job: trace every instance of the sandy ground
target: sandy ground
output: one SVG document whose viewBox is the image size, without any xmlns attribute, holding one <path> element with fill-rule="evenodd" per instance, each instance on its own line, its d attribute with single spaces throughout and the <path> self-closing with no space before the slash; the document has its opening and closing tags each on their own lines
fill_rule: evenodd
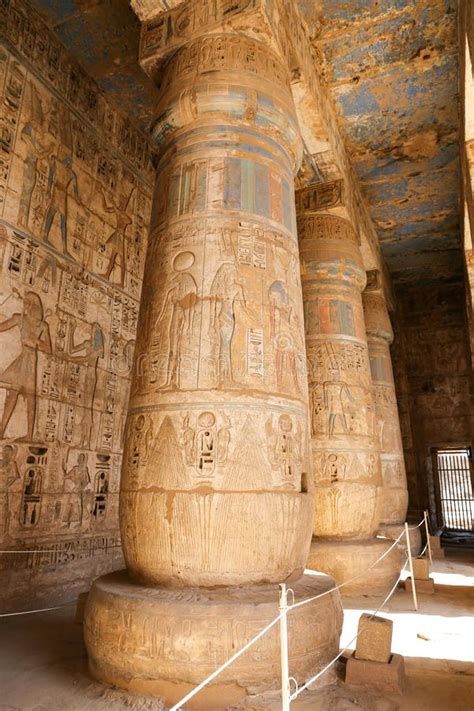
<svg viewBox="0 0 474 711">
<path fill-rule="evenodd" d="M 414 612 L 411 597 L 401 589 L 392 597 L 384 614 L 394 620 L 394 637 L 392 650 L 404 655 L 407 672 L 407 684 L 404 694 L 384 696 L 368 689 L 350 688 L 343 683 L 344 663 L 338 665 L 338 682 L 315 691 L 304 692 L 291 707 L 295 711 L 474 711 L 474 580 L 473 559 L 449 554 L 445 561 L 435 561 L 432 569 L 437 591 L 434 596 L 420 595 L 418 612 Z M 139 711 L 164 709 L 159 701 L 124 696 L 120 692 L 100 686 L 89 678 L 81 626 L 73 623 L 74 609 L 66 608 L 59 611 L 0 619 L 0 711 L 121 711 L 127 709 Z M 361 610 L 373 611 L 380 601 L 366 597 L 344 602 L 346 611 L 342 642 L 343 646 L 353 637 Z M 282 708 L 279 699 L 252 699 L 246 706 L 247 711 L 276 710 Z"/>
</svg>

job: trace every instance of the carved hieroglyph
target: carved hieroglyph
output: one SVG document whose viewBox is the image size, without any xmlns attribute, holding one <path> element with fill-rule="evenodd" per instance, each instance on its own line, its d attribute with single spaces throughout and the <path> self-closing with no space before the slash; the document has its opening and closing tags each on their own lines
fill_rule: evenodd
<svg viewBox="0 0 474 711">
<path fill-rule="evenodd" d="M 242 30 L 255 27 L 245 14 L 262 3 L 242 2 L 189 2 L 147 23 L 142 32 L 142 64 L 153 77 L 160 71 L 160 99 L 152 131 L 160 152 L 144 281 L 121 482 L 120 516 L 124 552 L 131 581 L 125 587 L 99 580 L 92 591 L 85 628 L 91 670 L 96 677 L 129 689 L 131 674 L 136 688 L 173 699 L 173 692 L 197 681 L 196 673 L 182 662 L 183 639 L 192 659 L 201 659 L 205 648 L 220 662 L 219 644 L 228 652 L 238 643 L 231 637 L 242 619 L 257 617 L 262 627 L 277 609 L 274 584 L 299 578 L 304 570 L 310 544 L 314 503 L 310 471 L 307 386 L 302 301 L 293 183 L 302 150 L 290 87 L 288 68 L 274 51 Z M 237 688 L 277 684 L 278 652 L 272 648 L 266 671 L 256 664 L 242 677 L 237 669 L 215 683 L 225 689 L 229 678 Z M 324 625 L 318 644 L 308 633 L 303 642 L 310 666 L 316 667 L 336 645 L 335 634 Z M 111 630 L 114 643 L 102 632 L 119 609 L 126 613 Z M 153 631 L 154 619 L 163 621 L 169 631 L 162 643 Z M 146 631 L 141 622 L 146 604 L 152 607 Z M 127 635 L 127 655 L 120 648 L 119 635 Z M 238 639 L 246 641 L 251 630 L 242 628 Z M 151 648 L 155 662 L 143 665 Z M 340 625 L 339 609 L 335 601 L 336 628 Z M 198 588 L 219 588 L 212 595 Z"/>
<path fill-rule="evenodd" d="M 379 451 L 376 439 L 376 420 L 361 293 L 366 281 L 357 237 L 350 223 L 338 214 L 330 211 L 341 205 L 341 191 L 337 181 L 329 185 L 308 187 L 297 194 L 298 214 L 298 231 L 300 248 L 310 400 L 313 468 L 316 488 L 314 535 L 308 566 L 332 574 L 340 584 L 364 570 L 361 557 L 354 559 L 354 549 L 370 544 L 371 563 L 387 549 L 387 543 L 374 538 L 380 522 L 382 498 L 382 482 Z M 387 583 L 397 574 L 398 558 L 396 554 L 389 558 L 375 585 Z M 372 584 L 373 580 L 363 576 L 353 585 L 346 585 L 344 592 L 354 592 Z"/>
<path fill-rule="evenodd" d="M 383 502 L 381 524 L 403 524 L 407 513 L 408 497 L 402 442 L 390 351 L 390 345 L 393 340 L 393 332 L 383 294 L 377 291 L 366 290 L 363 294 L 363 303 L 371 372 L 374 389 L 376 427 L 382 466 L 383 490 Z"/>
<path fill-rule="evenodd" d="M 72 61 L 33 11 L 17 0 L 1 9 L 7 42 L 0 52 L 1 115 L 3 122 L 0 167 L 0 547 L 38 550 L 38 555 L 0 555 L 0 607 L 16 604 L 23 609 L 33 597 L 63 595 L 70 600 L 78 586 L 87 584 L 87 565 L 94 576 L 119 564 L 118 494 L 124 430 L 151 202 L 151 173 L 145 138 L 107 105 L 98 89 Z M 51 565 L 62 567 L 51 575 Z M 86 558 L 102 559 L 100 565 Z M 34 574 L 35 585 L 27 585 Z"/>
</svg>

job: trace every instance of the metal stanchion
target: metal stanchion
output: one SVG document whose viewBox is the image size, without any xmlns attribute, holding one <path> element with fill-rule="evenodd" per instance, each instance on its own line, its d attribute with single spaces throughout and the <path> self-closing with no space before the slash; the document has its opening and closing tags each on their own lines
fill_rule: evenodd
<svg viewBox="0 0 474 711">
<path fill-rule="evenodd" d="M 430 562 L 431 565 L 432 563 L 432 553 L 430 539 L 430 533 L 428 519 L 428 513 L 425 509 L 424 513 L 424 517 L 425 527 L 427 542 L 427 546 Z"/>
<path fill-rule="evenodd" d="M 413 599 L 415 610 L 418 610 L 418 606 L 417 599 L 414 573 L 413 564 L 410 541 L 408 524 L 405 522 L 405 531 L 407 543 L 407 548 L 411 578 L 411 583 L 412 589 Z"/>
<path fill-rule="evenodd" d="M 289 674 L 288 649 L 288 630 L 287 621 L 288 605 L 286 584 L 279 584 L 280 593 L 279 598 L 280 620 L 280 636 L 281 658 L 281 677 L 282 699 L 282 711 L 290 711 L 290 697 Z"/>
</svg>

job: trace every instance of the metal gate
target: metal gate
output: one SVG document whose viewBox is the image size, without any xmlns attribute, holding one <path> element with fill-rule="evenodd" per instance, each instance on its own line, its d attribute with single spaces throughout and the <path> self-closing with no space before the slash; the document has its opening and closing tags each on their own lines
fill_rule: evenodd
<svg viewBox="0 0 474 711">
<path fill-rule="evenodd" d="M 436 452 L 437 475 L 438 473 L 437 492 L 438 503 L 445 530 L 473 532 L 474 512 L 474 505 L 473 486 L 470 462 L 470 449 L 441 449 Z"/>
</svg>

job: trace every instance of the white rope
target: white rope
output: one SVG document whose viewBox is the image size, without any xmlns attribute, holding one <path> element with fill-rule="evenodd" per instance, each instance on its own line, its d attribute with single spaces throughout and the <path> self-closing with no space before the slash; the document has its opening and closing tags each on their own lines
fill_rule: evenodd
<svg viewBox="0 0 474 711">
<path fill-rule="evenodd" d="M 238 651 L 221 666 L 212 673 L 175 705 L 169 711 L 178 711 L 189 700 L 194 697 L 197 693 L 241 656 L 246 651 L 272 628 L 280 619 L 280 614 L 264 628 L 242 648 Z"/>
<path fill-rule="evenodd" d="M 19 612 L 8 613 L 4 613 L 0 614 L 0 618 L 10 617 L 43 612 L 60 609 L 68 606 L 75 605 L 78 601 L 70 601 L 72 602 L 65 603 L 57 606 L 39 609 L 23 611 Z"/>
<path fill-rule="evenodd" d="M 365 627 L 368 623 L 368 619 L 361 627 L 356 634 L 350 641 L 343 650 L 340 651 L 322 670 L 305 682 L 305 684 L 297 689 L 290 697 L 290 701 L 294 701 L 299 695 L 303 691 L 318 680 L 329 668 L 335 664 L 352 645 L 357 638 L 359 634 Z M 409 559 L 407 555 L 406 560 L 401 570 L 399 577 L 382 603 L 370 617 L 372 620 L 385 605 L 393 594 L 398 586 Z"/>
<path fill-rule="evenodd" d="M 425 546 L 421 552 L 415 559 L 418 559 L 423 557 L 428 547 L 428 543 L 426 543 Z"/>
<path fill-rule="evenodd" d="M 169 710 L 172 711 L 177 711 L 223 671 L 231 665 L 235 661 L 257 641 L 267 633 L 280 619 L 280 614 L 253 638 L 222 665 L 212 673 Z M 323 597 L 337 590 L 364 575 L 389 554 L 398 543 L 406 531 L 402 532 L 390 547 L 373 563 L 362 573 L 316 596 L 291 605 L 286 609 L 289 611 Z M 329 666 L 336 661 L 346 649 L 344 649 L 337 658 L 321 671 L 320 675 L 324 673 Z M 394 590 L 401 577 L 401 572 L 399 578 L 393 590 Z M 301 692 L 297 690 L 295 698 Z"/>
<path fill-rule="evenodd" d="M 317 595 L 294 604 L 288 607 L 288 611 L 309 603 L 333 592 L 364 576 L 382 560 L 397 546 L 399 541 L 405 534 L 404 530 L 389 548 L 375 561 L 366 569 L 364 571 L 324 592 Z"/>
<path fill-rule="evenodd" d="M 424 523 L 425 519 L 423 518 L 420 522 L 419 524 L 409 527 L 409 530 L 414 530 L 420 527 Z"/>
</svg>

